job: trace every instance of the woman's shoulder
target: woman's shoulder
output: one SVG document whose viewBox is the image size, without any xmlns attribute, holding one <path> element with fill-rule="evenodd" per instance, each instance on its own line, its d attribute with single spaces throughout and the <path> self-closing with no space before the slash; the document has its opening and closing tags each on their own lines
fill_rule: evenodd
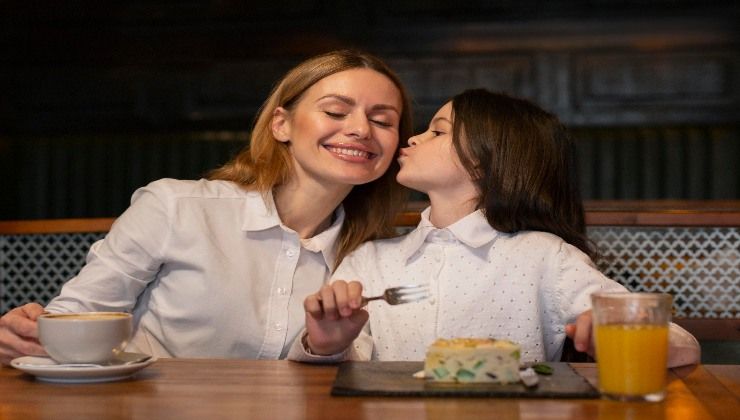
<svg viewBox="0 0 740 420">
<path fill-rule="evenodd" d="M 187 180 L 167 178 L 163 178 L 152 182 L 140 190 L 173 198 L 242 198 L 248 195 L 250 192 L 231 181 L 201 179 L 197 180 Z"/>
</svg>

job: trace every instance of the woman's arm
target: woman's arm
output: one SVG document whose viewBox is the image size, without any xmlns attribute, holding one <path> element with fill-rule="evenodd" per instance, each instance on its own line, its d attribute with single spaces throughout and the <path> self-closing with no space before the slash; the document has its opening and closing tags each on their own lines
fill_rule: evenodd
<svg viewBox="0 0 740 420">
<path fill-rule="evenodd" d="M 104 239 L 93 244 L 88 254 L 86 264 L 78 275 L 65 284 L 59 296 L 53 299 L 46 308 L 50 312 L 100 311 L 131 311 L 135 305 L 139 296 L 150 282 L 155 278 L 163 261 L 163 252 L 170 234 L 170 226 L 168 214 L 166 182 L 157 181 L 134 192 L 131 206 L 117 219 Z"/>
</svg>

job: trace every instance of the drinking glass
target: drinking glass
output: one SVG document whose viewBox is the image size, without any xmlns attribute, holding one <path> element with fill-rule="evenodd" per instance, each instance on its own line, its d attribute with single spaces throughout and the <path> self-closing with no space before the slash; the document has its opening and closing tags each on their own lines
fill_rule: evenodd
<svg viewBox="0 0 740 420">
<path fill-rule="evenodd" d="M 668 332 L 671 315 L 672 296 L 664 293 L 596 293 L 591 296 L 593 311 L 593 323 L 600 392 L 608 398 L 626 401 L 662 401 L 665 397 L 668 345 Z"/>
</svg>

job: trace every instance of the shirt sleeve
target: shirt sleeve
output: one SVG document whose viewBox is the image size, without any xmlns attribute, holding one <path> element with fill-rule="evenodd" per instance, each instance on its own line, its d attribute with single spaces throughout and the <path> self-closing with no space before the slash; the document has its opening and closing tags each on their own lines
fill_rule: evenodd
<svg viewBox="0 0 740 420">
<path fill-rule="evenodd" d="M 573 323 L 580 314 L 591 309 L 590 294 L 598 292 L 628 292 L 624 286 L 602 274 L 587 255 L 577 248 L 562 241 L 548 269 L 549 273 L 545 278 L 542 289 L 544 293 L 541 297 L 548 309 L 544 321 L 544 329 L 547 360 L 559 360 L 565 338 L 565 324 Z"/>
<path fill-rule="evenodd" d="M 670 323 L 669 328 L 669 342 L 667 367 L 669 368 L 700 363 L 701 355 L 700 345 L 696 338 L 690 333 L 675 323 Z"/>
<path fill-rule="evenodd" d="M 350 360 L 365 361 L 370 360 L 372 348 L 372 337 L 367 333 L 368 326 L 367 324 L 358 337 L 351 345 L 341 352 L 330 355 L 316 355 L 310 352 L 305 343 L 305 338 L 307 333 L 304 329 L 297 339 L 293 343 L 289 351 L 287 358 L 289 360 L 307 363 L 328 364 Z"/>
<path fill-rule="evenodd" d="M 166 196 L 165 184 L 159 180 L 133 193 L 131 206 L 117 219 L 104 239 L 93 244 L 86 258 L 86 264 L 77 275 L 65 284 L 59 296 L 53 299 L 45 309 L 50 312 L 98 311 L 131 311 L 135 305 L 139 296 L 156 276 L 163 262 L 163 252 L 169 236 L 170 228 Z"/>
</svg>

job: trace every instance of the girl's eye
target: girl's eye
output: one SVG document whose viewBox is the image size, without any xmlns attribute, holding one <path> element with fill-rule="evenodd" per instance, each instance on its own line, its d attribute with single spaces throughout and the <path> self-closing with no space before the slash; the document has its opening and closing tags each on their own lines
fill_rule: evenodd
<svg viewBox="0 0 740 420">
<path fill-rule="evenodd" d="M 434 137 L 439 136 L 445 134 L 444 132 L 435 130 L 431 130 L 432 133 Z"/>
<path fill-rule="evenodd" d="M 335 112 L 328 111 L 324 111 L 325 114 L 332 118 L 338 119 L 342 118 L 346 116 L 346 114 Z"/>
</svg>

